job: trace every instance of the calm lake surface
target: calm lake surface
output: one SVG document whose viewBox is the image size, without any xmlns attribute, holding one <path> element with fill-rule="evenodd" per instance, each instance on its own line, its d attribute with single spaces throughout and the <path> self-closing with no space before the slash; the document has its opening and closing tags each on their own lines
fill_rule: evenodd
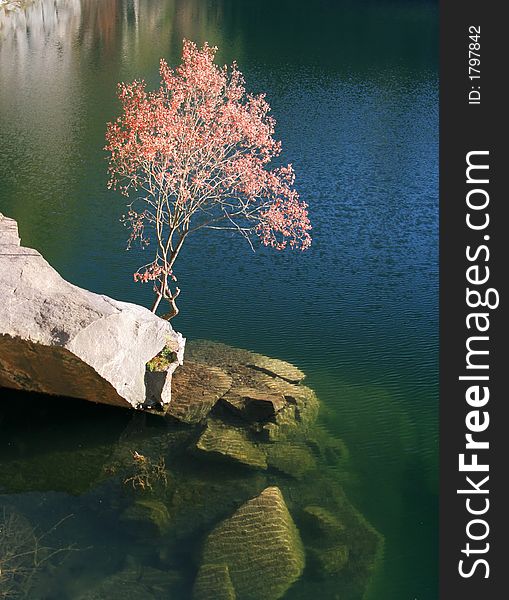
<svg viewBox="0 0 509 600">
<path fill-rule="evenodd" d="M 23 244 L 37 249 L 68 281 L 115 298 L 150 305 L 150 288 L 134 283 L 131 275 L 144 258 L 139 250 L 125 251 L 126 231 L 119 221 L 125 201 L 106 189 L 105 125 L 117 112 L 115 83 L 141 77 L 155 84 L 159 57 L 178 63 L 183 37 L 219 46 L 218 62 L 237 60 L 252 92 L 266 91 L 283 145 L 283 161 L 294 163 L 300 195 L 308 202 L 313 226 L 313 246 L 306 254 L 260 250 L 253 254 L 243 240 L 217 234 L 193 239 L 175 267 L 182 290 L 180 301 L 181 314 L 171 323 L 187 337 L 214 340 L 291 361 L 307 373 L 307 384 L 316 391 L 322 403 L 322 426 L 345 441 L 350 451 L 349 477 L 343 482 L 349 498 L 385 539 L 384 558 L 370 590 L 369 600 L 433 600 L 437 598 L 438 378 L 438 139 L 437 8 L 433 2 L 359 1 L 303 2 L 164 0 L 50 0 L 35 3 L 25 14 L 0 14 L 0 211 L 18 221 Z M 0 464 L 36 453 L 42 455 L 112 441 L 128 421 L 123 412 L 88 406 L 56 412 L 48 405 L 0 391 Z M 0 502 L 15 506 L 44 528 L 71 513 L 78 516 L 60 527 L 83 546 L 106 547 L 112 537 L 89 508 L 99 497 L 70 494 L 54 484 L 50 460 L 31 490 L 18 491 L 0 480 Z M 81 553 L 83 564 L 73 557 L 81 577 L 98 575 L 87 553 Z M 107 564 L 106 551 L 96 550 L 95 560 Z M 324 586 L 323 599 L 336 597 Z M 64 592 L 46 598 L 72 598 Z"/>
</svg>

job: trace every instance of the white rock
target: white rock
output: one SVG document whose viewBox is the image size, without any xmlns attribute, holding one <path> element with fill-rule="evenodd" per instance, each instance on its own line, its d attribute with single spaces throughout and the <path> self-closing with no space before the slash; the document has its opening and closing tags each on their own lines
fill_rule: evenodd
<svg viewBox="0 0 509 600">
<path fill-rule="evenodd" d="M 178 359 L 168 368 L 168 379 L 178 365 L 182 364 L 185 340 L 180 333 L 174 331 L 170 324 L 141 306 L 116 300 L 82 289 L 64 280 L 37 251 L 20 246 L 16 222 L 0 214 L 0 386 L 79 398 L 102 403 L 139 408 L 146 400 L 145 380 L 147 363 L 167 345 L 176 354 Z M 167 404 L 170 399 L 166 385 L 164 397 L 156 400 Z"/>
</svg>

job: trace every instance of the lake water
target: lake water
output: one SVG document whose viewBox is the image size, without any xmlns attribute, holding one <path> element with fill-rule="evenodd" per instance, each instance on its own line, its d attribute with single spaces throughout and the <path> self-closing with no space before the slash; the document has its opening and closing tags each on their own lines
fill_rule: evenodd
<svg viewBox="0 0 509 600">
<path fill-rule="evenodd" d="M 368 594 L 371 600 L 434 600 L 438 594 L 438 476 L 438 313 L 438 14 L 433 1 L 259 1 L 211 0 L 47 0 L 33 3 L 26 13 L 0 13 L 0 212 L 18 220 L 23 243 L 39 250 L 65 278 L 78 285 L 119 299 L 150 305 L 150 289 L 134 283 L 131 275 L 140 263 L 140 250 L 125 251 L 125 230 L 119 221 L 124 200 L 106 189 L 105 124 L 116 114 L 115 83 L 141 77 L 155 84 L 159 57 L 177 63 L 183 37 L 219 46 L 218 62 L 237 60 L 252 92 L 266 91 L 283 145 L 283 159 L 294 164 L 300 196 L 308 203 L 313 227 L 313 246 L 307 253 L 278 252 L 262 249 L 253 254 L 242 240 L 217 234 L 193 239 L 175 267 L 182 290 L 180 301 L 181 314 L 171 323 L 189 339 L 207 338 L 287 360 L 301 367 L 322 403 L 322 426 L 345 441 L 350 451 L 349 476 L 342 482 L 351 501 L 385 538 L 384 558 Z M 42 456 L 111 443 L 127 424 L 124 412 L 77 404 L 57 411 L 44 401 L 3 392 L 0 407 L 0 465 L 38 453 Z M 71 512 L 77 516 L 68 528 L 82 548 L 93 544 L 96 561 L 109 565 L 108 544 L 119 533 L 109 533 L 91 509 L 108 490 L 82 495 L 53 483 L 58 479 L 50 459 L 41 462 L 32 490 L 0 481 L 0 503 L 12 504 L 44 529 Z M 85 552 L 73 557 L 74 577 L 93 578 L 100 570 Z M 72 598 L 63 590 L 46 598 Z M 322 598 L 335 598 L 325 583 Z"/>
</svg>

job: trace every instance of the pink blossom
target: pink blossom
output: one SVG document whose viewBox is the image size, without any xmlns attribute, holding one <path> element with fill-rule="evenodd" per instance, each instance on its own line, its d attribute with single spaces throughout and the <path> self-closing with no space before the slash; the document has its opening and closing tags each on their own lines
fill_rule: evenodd
<svg viewBox="0 0 509 600">
<path fill-rule="evenodd" d="M 122 114 L 113 122 L 108 124 L 106 149 L 109 153 L 109 186 L 135 198 L 124 221 L 131 230 L 130 243 L 136 240 L 149 245 L 148 231 L 157 239 L 154 261 L 134 274 L 136 281 L 156 281 L 159 295 L 167 296 L 174 263 L 187 235 L 202 228 L 229 229 L 240 233 L 249 240 L 256 234 L 263 244 L 278 249 L 288 246 L 305 250 L 311 244 L 311 228 L 306 203 L 302 202 L 294 186 L 295 176 L 292 165 L 270 168 L 269 163 L 281 153 L 281 143 L 274 139 L 275 119 L 269 115 L 270 107 L 264 95 L 251 95 L 246 92 L 244 79 L 235 62 L 230 68 L 213 63 L 217 49 L 205 43 L 200 50 L 192 41 L 184 40 L 181 65 L 172 70 L 163 58 L 160 62 L 160 87 L 149 92 L 143 79 L 117 86 Z M 141 203 L 142 209 L 133 206 Z"/>
</svg>

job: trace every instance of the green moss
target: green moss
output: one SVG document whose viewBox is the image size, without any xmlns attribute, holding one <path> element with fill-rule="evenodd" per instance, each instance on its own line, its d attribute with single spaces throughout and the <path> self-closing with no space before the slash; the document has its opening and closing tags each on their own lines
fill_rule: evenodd
<svg viewBox="0 0 509 600">
<path fill-rule="evenodd" d="M 158 354 L 147 363 L 147 369 L 152 372 L 158 372 L 167 370 L 171 364 L 177 360 L 177 354 L 166 345 Z"/>
</svg>

